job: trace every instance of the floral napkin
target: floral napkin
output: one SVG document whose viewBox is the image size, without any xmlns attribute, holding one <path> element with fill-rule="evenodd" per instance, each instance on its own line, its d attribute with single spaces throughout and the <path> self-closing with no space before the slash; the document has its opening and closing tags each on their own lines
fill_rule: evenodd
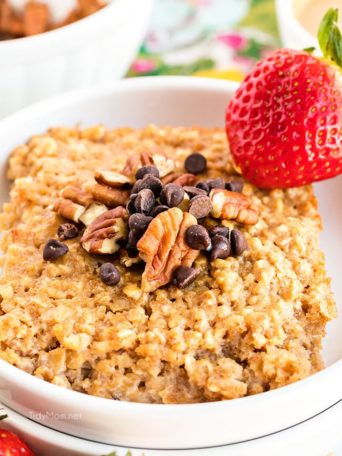
<svg viewBox="0 0 342 456">
<path fill-rule="evenodd" d="M 156 0 L 149 28 L 145 41 L 129 72 L 127 77 L 136 76 L 159 75 L 184 75 L 203 76 L 235 80 L 240 81 L 256 62 L 279 45 L 275 13 L 274 0 Z"/>
</svg>

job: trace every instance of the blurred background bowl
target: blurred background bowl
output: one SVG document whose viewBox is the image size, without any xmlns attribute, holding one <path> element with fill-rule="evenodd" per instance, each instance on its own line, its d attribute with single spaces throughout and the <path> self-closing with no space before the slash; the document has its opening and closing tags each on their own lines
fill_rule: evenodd
<svg viewBox="0 0 342 456">
<path fill-rule="evenodd" d="M 110 4 L 98 12 L 72 24 L 55 30 L 31 37 L 4 41 L 0 42 L 0 118 L 17 110 L 26 105 L 43 98 L 76 88 L 80 88 L 108 82 L 118 79 L 125 75 L 145 35 L 152 6 L 154 0 L 113 0 Z"/>
<path fill-rule="evenodd" d="M 304 9 L 309 0 L 275 0 L 276 5 L 276 9 L 279 31 L 283 46 L 287 48 L 297 49 L 300 50 L 305 48 L 314 46 L 314 47 L 318 48 L 318 43 L 316 37 L 307 31 L 297 18 L 298 13 L 299 13 L 303 7 Z M 329 6 L 329 0 L 326 0 L 326 10 Z"/>
</svg>

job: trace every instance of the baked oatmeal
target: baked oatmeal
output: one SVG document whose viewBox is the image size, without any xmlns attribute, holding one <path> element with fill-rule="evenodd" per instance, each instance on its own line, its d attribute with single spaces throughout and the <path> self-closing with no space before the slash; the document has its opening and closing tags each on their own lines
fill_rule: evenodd
<svg viewBox="0 0 342 456">
<path fill-rule="evenodd" d="M 84 18 L 102 9 L 108 2 L 107 0 L 70 0 L 58 5 L 58 0 L 42 0 L 38 1 L 34 0 L 0 0 L 0 40 L 7 40 L 35 35 L 59 28 Z"/>
<path fill-rule="evenodd" d="M 1 260 L 3 274 L 0 280 L 0 357 L 15 366 L 54 384 L 92 395 L 119 400 L 152 403 L 190 403 L 231 399 L 267 391 L 302 379 L 322 368 L 320 351 L 326 323 L 335 316 L 335 305 L 325 269 L 324 256 L 318 245 L 321 223 L 312 186 L 282 190 L 263 191 L 242 180 L 234 169 L 223 129 L 161 128 L 151 125 L 142 130 L 122 129 L 108 131 L 102 126 L 86 129 L 54 128 L 17 148 L 11 155 L 8 174 L 13 183 L 11 198 L 0 217 L 3 256 Z"/>
</svg>

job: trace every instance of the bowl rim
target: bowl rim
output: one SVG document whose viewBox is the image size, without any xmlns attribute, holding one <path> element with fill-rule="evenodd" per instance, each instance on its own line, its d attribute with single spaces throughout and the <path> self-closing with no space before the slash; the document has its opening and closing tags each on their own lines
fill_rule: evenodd
<svg viewBox="0 0 342 456">
<path fill-rule="evenodd" d="M 6 40 L 0 42 L 0 59 L 4 58 L 3 54 L 8 55 L 23 54 L 27 52 L 33 52 L 38 46 L 42 47 L 47 46 L 51 54 L 55 51 L 51 47 L 56 46 L 57 48 L 70 46 L 69 35 L 73 34 L 73 41 L 78 43 L 84 40 L 88 40 L 92 33 L 98 34 L 113 22 L 113 17 L 121 7 L 123 10 L 130 0 L 111 0 L 108 4 L 98 11 L 86 17 L 61 27 L 42 33 L 32 36 Z M 134 2 L 140 0 L 132 0 Z"/>
<path fill-rule="evenodd" d="M 342 358 L 336 361 L 322 370 L 294 383 L 269 391 L 250 396 L 241 397 L 236 399 L 202 403 L 178 404 L 164 404 L 118 401 L 86 394 L 59 386 L 34 376 L 0 359 L 0 379 L 5 378 L 12 384 L 21 384 L 24 389 L 37 392 L 40 397 L 58 397 L 58 404 L 70 403 L 78 400 L 82 401 L 82 406 L 88 406 L 89 410 L 100 407 L 108 411 L 112 410 L 125 412 L 138 411 L 143 412 L 156 411 L 167 414 L 177 410 L 188 414 L 195 409 L 200 412 L 204 412 L 209 408 L 239 407 L 241 403 L 256 404 L 277 399 L 281 395 L 291 396 L 294 389 L 304 390 L 314 382 L 322 382 L 327 376 L 334 375 L 334 371 L 342 371 Z M 224 91 L 231 93 L 237 89 L 240 84 L 231 81 L 208 78 L 196 78 L 184 76 L 153 76 L 127 79 L 117 81 L 108 85 L 93 88 L 89 88 L 68 92 L 60 96 L 54 96 L 25 108 L 0 121 L 0 131 L 10 132 L 19 131 L 13 126 L 23 123 L 26 119 L 30 119 L 43 114 L 48 115 L 62 108 L 71 107 L 80 102 L 88 102 L 104 95 L 110 95 L 117 93 L 140 91 L 147 89 L 162 90 L 193 90 L 217 93 Z"/>
</svg>

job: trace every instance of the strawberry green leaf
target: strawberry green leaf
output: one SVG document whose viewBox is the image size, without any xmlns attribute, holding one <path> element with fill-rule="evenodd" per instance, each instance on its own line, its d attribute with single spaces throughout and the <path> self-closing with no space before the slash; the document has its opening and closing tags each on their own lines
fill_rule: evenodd
<svg viewBox="0 0 342 456">
<path fill-rule="evenodd" d="M 338 17 L 338 10 L 333 8 L 329 8 L 329 9 L 324 16 L 320 24 L 318 31 L 318 39 L 320 47 L 324 55 L 328 45 L 331 30 L 334 24 L 337 23 Z"/>
<path fill-rule="evenodd" d="M 0 421 L 5 419 L 9 417 L 6 415 L 0 415 Z"/>
<path fill-rule="evenodd" d="M 314 47 L 308 47 L 306 48 L 305 48 L 302 50 L 308 53 L 311 54 L 314 52 L 315 52 L 316 48 Z"/>
<path fill-rule="evenodd" d="M 325 15 L 322 20 L 318 32 L 318 39 L 320 47 L 324 57 L 334 62 L 342 68 L 342 35 L 339 29 L 338 24 L 338 9 L 330 8 Z"/>
<path fill-rule="evenodd" d="M 341 32 L 338 28 L 334 28 L 331 33 L 331 34 L 330 51 L 332 58 L 336 63 L 338 66 L 342 68 L 342 36 Z"/>
</svg>

